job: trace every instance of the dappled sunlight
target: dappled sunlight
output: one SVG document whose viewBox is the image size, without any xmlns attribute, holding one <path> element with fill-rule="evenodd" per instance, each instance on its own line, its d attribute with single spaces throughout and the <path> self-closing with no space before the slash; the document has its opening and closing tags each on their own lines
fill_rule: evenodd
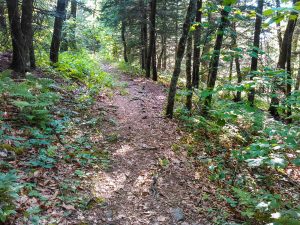
<svg viewBox="0 0 300 225">
<path fill-rule="evenodd" d="M 134 149 L 129 145 L 122 145 L 121 148 L 117 149 L 113 154 L 115 156 L 123 156 L 133 151 Z"/>
<path fill-rule="evenodd" d="M 114 171 L 113 173 L 109 173 L 103 172 L 101 171 L 97 176 L 92 179 L 93 189 L 93 195 L 100 198 L 108 199 L 112 197 L 118 191 L 123 188 L 124 188 L 125 182 L 126 184 L 127 177 L 129 174 L 128 172 L 120 171 Z"/>
</svg>

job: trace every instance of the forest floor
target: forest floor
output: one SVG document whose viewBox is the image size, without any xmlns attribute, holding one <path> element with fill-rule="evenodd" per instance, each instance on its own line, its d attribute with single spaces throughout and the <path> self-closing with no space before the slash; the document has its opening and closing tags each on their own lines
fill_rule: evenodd
<svg viewBox="0 0 300 225">
<path fill-rule="evenodd" d="M 94 173 L 85 179 L 86 184 L 92 192 L 96 199 L 100 199 L 100 206 L 85 212 L 77 217 L 87 219 L 89 224 L 190 224 L 210 224 L 208 216 L 202 214 L 203 208 L 210 208 L 213 204 L 213 199 L 202 200 L 203 193 L 213 193 L 214 189 L 204 174 L 199 174 L 188 159 L 185 151 L 178 151 L 174 150 L 185 134 L 181 130 L 176 122 L 163 117 L 166 90 L 163 86 L 143 78 L 125 75 L 108 64 L 103 64 L 103 70 L 118 77 L 119 81 L 127 83 L 125 93 L 115 93 L 112 98 L 102 96 L 95 105 L 95 109 L 105 109 L 109 118 L 105 121 L 114 121 L 114 125 L 108 123 L 102 128 L 107 137 L 103 147 L 111 153 L 111 163 L 109 168 Z"/>
</svg>

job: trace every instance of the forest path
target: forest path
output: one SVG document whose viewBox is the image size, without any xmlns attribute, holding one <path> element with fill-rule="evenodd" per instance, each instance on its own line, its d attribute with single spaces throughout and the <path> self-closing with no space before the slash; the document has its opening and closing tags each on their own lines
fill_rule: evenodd
<svg viewBox="0 0 300 225">
<path fill-rule="evenodd" d="M 98 199 L 103 199 L 105 203 L 100 207 L 93 209 L 84 217 L 89 219 L 92 224 L 113 224 L 117 225 L 138 224 L 209 224 L 201 214 L 198 207 L 201 201 L 200 191 L 205 185 L 195 178 L 195 170 L 183 154 L 175 153 L 172 149 L 180 140 L 183 134 L 175 122 L 163 117 L 163 109 L 166 96 L 166 92 L 162 86 L 144 78 L 126 76 L 109 64 L 103 64 L 103 70 L 117 77 L 122 82 L 127 83 L 125 93 L 115 93 L 113 98 L 103 98 L 96 104 L 98 108 L 104 108 L 108 110 L 108 115 L 113 118 L 114 124 L 105 128 L 105 133 L 108 134 L 106 147 L 111 153 L 111 165 L 110 169 L 97 172 L 90 181 L 90 187 L 93 194 Z"/>
</svg>

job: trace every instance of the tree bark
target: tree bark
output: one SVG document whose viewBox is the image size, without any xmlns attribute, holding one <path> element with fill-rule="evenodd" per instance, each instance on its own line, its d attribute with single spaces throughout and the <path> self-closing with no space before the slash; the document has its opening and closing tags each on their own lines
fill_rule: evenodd
<svg viewBox="0 0 300 225">
<path fill-rule="evenodd" d="M 150 9 L 151 7 L 150 14 L 150 27 L 149 44 L 147 60 L 146 67 L 146 77 L 149 78 L 151 77 L 151 63 L 152 63 L 152 67 L 155 63 L 152 62 L 154 53 L 156 41 L 155 29 L 156 21 L 156 0 L 151 0 L 150 3 Z M 155 73 L 156 69 L 157 68 L 152 68 L 154 73 Z M 153 77 L 157 77 L 157 74 L 153 74 Z"/>
<path fill-rule="evenodd" d="M 197 3 L 196 13 L 196 17 L 195 21 L 197 25 L 196 28 L 196 30 L 194 32 L 194 46 L 193 65 L 193 71 L 192 82 L 192 86 L 196 88 L 199 88 L 199 84 L 200 78 L 199 79 L 200 69 L 200 53 L 201 35 L 201 29 L 202 9 L 202 0 L 198 0 Z"/>
<path fill-rule="evenodd" d="M 50 60 L 52 63 L 56 63 L 58 62 L 59 52 L 61 40 L 63 23 L 66 18 L 66 12 L 67 0 L 57 0 L 57 4 L 55 20 L 54 27 L 51 44 L 50 51 Z"/>
<path fill-rule="evenodd" d="M 33 29 L 32 25 L 33 15 L 33 0 L 23 0 L 22 5 L 22 10 L 21 29 L 24 37 L 25 43 L 25 49 L 24 49 L 26 57 L 26 62 L 29 62 L 30 66 L 30 68 L 35 69 L 36 67 L 34 50 L 33 41 Z"/>
<path fill-rule="evenodd" d="M 260 43 L 260 39 L 262 20 L 262 16 L 264 0 L 258 0 L 257 3 L 256 15 L 255 28 L 253 45 L 251 62 L 250 81 L 251 79 L 252 81 L 258 68 L 258 58 Z M 253 108 L 254 104 L 255 96 L 255 88 L 251 88 L 249 93 L 248 96 L 248 100 L 250 104 Z"/>
<path fill-rule="evenodd" d="M 181 65 L 185 50 L 185 48 L 187 40 L 189 33 L 189 31 L 191 24 L 195 17 L 195 14 L 196 0 L 190 0 L 189 5 L 186 16 L 185 21 L 183 25 L 182 31 L 182 35 L 179 41 L 176 54 L 176 58 L 175 65 L 169 91 L 167 107 L 166 111 L 166 115 L 169 119 L 173 117 L 175 98 L 177 86 L 178 79 L 181 71 Z"/>
<path fill-rule="evenodd" d="M 22 74 L 26 74 L 25 73 L 28 68 L 26 59 L 29 59 L 26 55 L 25 46 L 25 41 L 21 28 L 20 16 L 18 6 L 18 0 L 6 0 L 9 18 L 13 50 L 13 57 L 11 67 L 14 71 L 19 72 Z"/>
<path fill-rule="evenodd" d="M 71 35 L 70 42 L 70 47 L 72 50 L 76 50 L 77 49 L 76 42 L 76 27 L 77 11 L 77 0 L 72 0 L 71 3 L 71 17 L 73 21 L 72 26 L 71 32 L 70 37 Z"/>
<path fill-rule="evenodd" d="M 144 69 L 146 68 L 147 50 L 148 39 L 147 28 L 147 15 L 145 7 L 144 0 L 140 0 L 141 19 L 141 65 L 142 69 Z"/>
<path fill-rule="evenodd" d="M 187 41 L 186 61 L 186 87 L 188 94 L 187 92 L 186 106 L 187 110 L 191 112 L 192 108 L 192 98 L 193 94 L 192 85 L 192 51 L 193 39 L 191 34 L 190 34 Z"/>
<path fill-rule="evenodd" d="M 127 47 L 126 37 L 125 33 L 126 35 L 126 26 L 125 21 L 122 21 L 121 28 L 121 35 L 123 46 L 123 54 L 124 60 L 127 64 L 128 62 Z"/>
<path fill-rule="evenodd" d="M 221 21 L 217 31 L 217 35 L 214 50 L 210 60 L 209 71 L 208 79 L 207 84 L 207 90 L 208 92 L 212 92 L 215 86 L 215 84 L 217 77 L 219 63 L 220 53 L 221 48 L 223 41 L 224 31 L 228 24 L 228 17 L 230 10 L 229 8 L 225 6 L 225 7 L 221 12 Z M 206 115 L 211 105 L 212 95 L 212 93 L 209 93 L 207 97 L 204 98 L 204 106 L 202 110 L 202 115 Z"/>
</svg>

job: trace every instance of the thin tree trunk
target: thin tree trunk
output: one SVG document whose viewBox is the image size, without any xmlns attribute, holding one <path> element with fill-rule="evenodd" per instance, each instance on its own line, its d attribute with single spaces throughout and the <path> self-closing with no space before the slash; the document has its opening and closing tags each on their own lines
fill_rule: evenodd
<svg viewBox="0 0 300 225">
<path fill-rule="evenodd" d="M 30 68 L 35 69 L 36 67 L 34 50 L 33 41 L 33 30 L 32 26 L 33 14 L 33 0 L 23 0 L 22 5 L 22 11 L 21 28 L 25 41 L 25 46 L 26 62 L 29 62 L 30 66 Z"/>
<path fill-rule="evenodd" d="M 164 35 L 161 35 L 161 51 L 159 55 L 158 60 L 157 69 L 160 70 L 162 69 L 162 62 L 165 48 L 164 47 Z"/>
<path fill-rule="evenodd" d="M 208 92 L 212 92 L 215 86 L 215 84 L 217 77 L 219 63 L 220 53 L 221 48 L 223 41 L 224 31 L 228 24 L 228 16 L 230 11 L 228 8 L 224 8 L 221 12 L 221 22 L 219 26 L 217 31 L 217 35 L 214 49 L 213 54 L 211 57 L 209 68 L 209 72 L 207 84 L 207 90 Z M 212 97 L 212 93 L 209 93 L 207 97 L 204 98 L 204 106 L 202 110 L 202 114 L 206 115 L 211 105 Z"/>
<path fill-rule="evenodd" d="M 147 28 L 147 15 L 145 7 L 144 0 L 140 0 L 141 18 L 141 63 L 142 69 L 144 69 L 146 68 L 147 50 L 148 39 Z"/>
<path fill-rule="evenodd" d="M 152 59 L 152 71 L 153 77 L 152 77 L 154 81 L 157 81 L 158 80 L 157 67 L 156 62 L 157 64 L 156 55 L 156 36 L 155 34 L 155 38 L 153 46 Z"/>
<path fill-rule="evenodd" d="M 67 0 L 57 0 L 57 4 L 55 20 L 54 27 L 51 44 L 50 51 L 50 60 L 52 63 L 56 63 L 58 62 L 59 52 L 61 42 L 62 32 L 63 23 L 66 17 L 66 12 Z"/>
<path fill-rule="evenodd" d="M 187 12 L 185 21 L 183 25 L 182 34 L 182 35 L 179 41 L 176 54 L 176 58 L 174 70 L 173 75 L 171 81 L 170 87 L 166 112 L 167 117 L 171 118 L 173 117 L 175 98 L 177 86 L 178 79 L 181 71 L 181 65 L 185 50 L 185 48 L 187 40 L 189 33 L 189 31 L 191 24 L 195 17 L 195 14 L 196 0 L 190 0 L 189 5 Z"/>
<path fill-rule="evenodd" d="M 124 60 L 127 64 L 128 62 L 127 49 L 126 34 L 125 36 L 126 30 L 126 25 L 124 21 L 122 21 L 121 28 L 121 35 L 123 46 L 123 54 Z"/>
<path fill-rule="evenodd" d="M 193 70 L 192 83 L 193 87 L 198 88 L 199 88 L 199 84 L 200 78 L 199 79 L 200 69 L 200 53 L 201 35 L 201 29 L 202 9 L 202 0 L 198 0 L 197 2 L 196 15 L 196 19 L 195 21 L 197 24 L 196 30 L 194 32 L 194 46 L 193 65 Z"/>
<path fill-rule="evenodd" d="M 167 50 L 167 43 L 166 39 L 165 39 L 163 47 L 164 47 L 164 51 L 162 63 L 162 69 L 164 72 L 167 68 L 167 61 L 168 57 Z"/>
<path fill-rule="evenodd" d="M 186 106 L 187 110 L 190 111 L 192 110 L 192 91 L 193 93 L 192 86 L 192 51 L 193 39 L 191 34 L 190 34 L 187 41 L 186 61 L 186 87 L 188 94 L 187 93 Z"/>
<path fill-rule="evenodd" d="M 70 41 L 70 47 L 72 50 L 76 50 L 77 46 L 76 48 L 76 27 L 77 11 L 77 0 L 72 0 L 71 3 L 71 18 L 73 19 L 72 28 L 70 36 L 71 36 Z"/>
<path fill-rule="evenodd" d="M 19 72 L 23 74 L 25 74 L 27 67 L 25 45 L 25 41 L 21 28 L 20 16 L 18 6 L 18 0 L 6 0 L 8 11 L 10 26 L 12 40 L 13 52 L 13 57 L 11 67 L 14 71 Z"/>
<path fill-rule="evenodd" d="M 258 0 L 257 3 L 256 17 L 255 26 L 254 38 L 253 45 L 251 62 L 250 81 L 251 79 L 252 81 L 258 68 L 258 58 L 260 43 L 260 39 L 262 20 L 262 16 L 264 0 Z M 254 105 L 255 95 L 255 89 L 253 88 L 252 87 L 248 95 L 248 100 L 250 104 L 253 108 Z"/>
</svg>

